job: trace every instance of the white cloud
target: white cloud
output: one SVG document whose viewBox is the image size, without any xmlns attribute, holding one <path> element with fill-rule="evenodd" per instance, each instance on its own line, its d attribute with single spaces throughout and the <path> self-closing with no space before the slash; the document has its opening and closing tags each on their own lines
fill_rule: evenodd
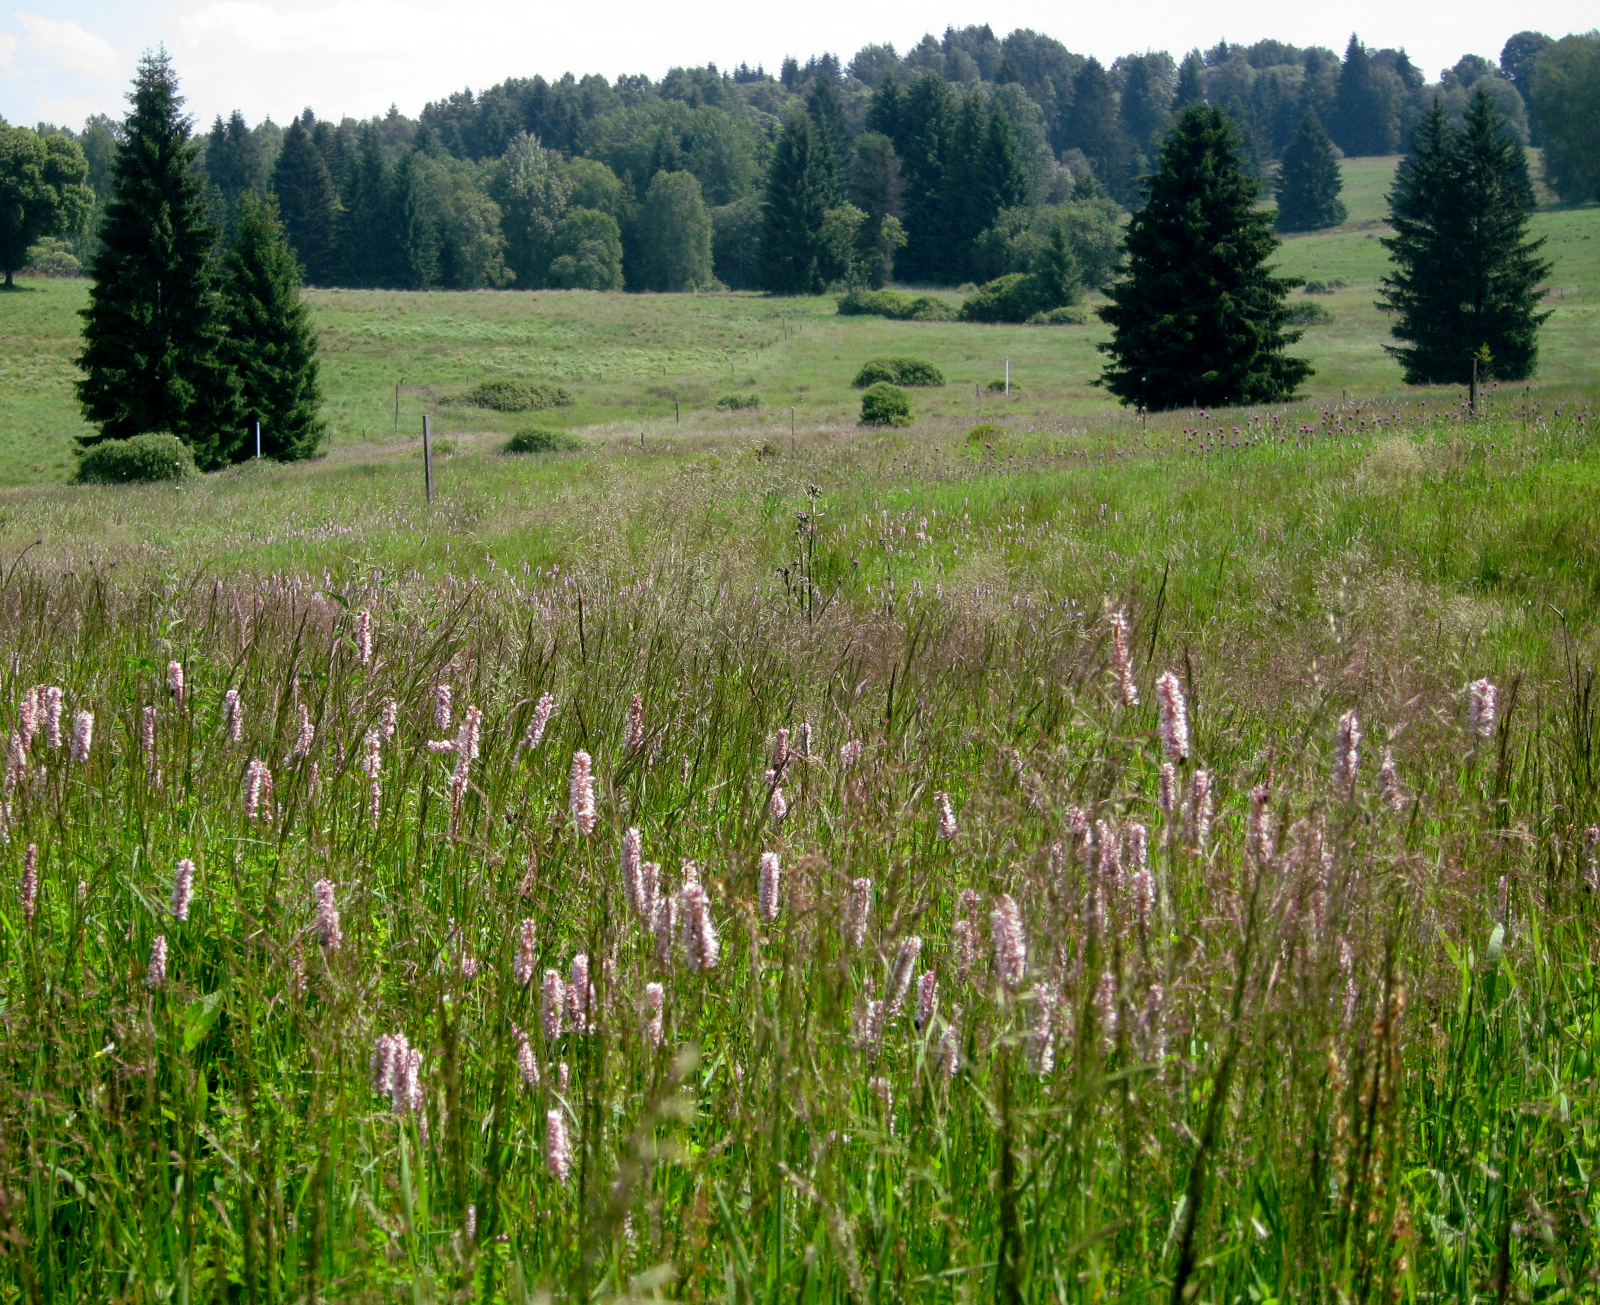
<svg viewBox="0 0 1600 1305">
<path fill-rule="evenodd" d="M 26 33 L 20 41 L 10 37 L 14 50 L 21 55 L 20 61 L 14 53 L 11 63 L 24 63 L 33 74 L 65 73 L 111 84 L 122 79 L 125 71 L 125 61 L 105 38 L 72 21 L 55 20 L 19 12 L 15 16 Z"/>
</svg>

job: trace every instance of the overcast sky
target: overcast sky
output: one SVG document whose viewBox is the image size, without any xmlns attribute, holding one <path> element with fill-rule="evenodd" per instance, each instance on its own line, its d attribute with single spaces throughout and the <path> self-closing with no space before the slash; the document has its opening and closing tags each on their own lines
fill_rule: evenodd
<svg viewBox="0 0 1600 1305">
<path fill-rule="evenodd" d="M 89 113 L 123 114 L 124 93 L 140 52 L 163 42 L 172 53 L 192 112 L 203 124 L 238 107 L 252 122 L 269 115 L 280 122 L 309 104 L 321 117 L 367 116 L 395 104 L 407 115 L 463 85 L 479 89 L 512 76 L 642 72 L 658 78 L 671 65 L 761 63 L 774 71 L 784 56 L 834 52 L 844 59 L 866 43 L 890 42 L 903 51 L 927 31 L 987 21 L 998 35 L 1026 26 L 1057 38 L 1074 51 L 1109 59 L 1129 51 L 1163 47 L 1176 54 L 1223 39 L 1244 44 L 1269 36 L 1300 45 L 1321 44 L 1341 50 L 1353 28 L 1369 46 L 1404 46 L 1431 78 L 1466 51 L 1496 58 L 1507 35 L 1528 27 L 1559 36 L 1595 26 L 1593 0 L 1529 0 L 1517 5 L 1468 0 L 1449 6 L 1412 0 L 1353 0 L 1343 5 L 1292 5 L 1246 0 L 1201 5 L 1189 0 L 1126 0 L 1069 7 L 1040 0 L 877 1 L 813 0 L 799 5 L 723 0 L 676 6 L 653 0 L 450 0 L 25 0 L 0 19 L 0 115 L 13 123 L 58 122 L 76 126 Z"/>
</svg>

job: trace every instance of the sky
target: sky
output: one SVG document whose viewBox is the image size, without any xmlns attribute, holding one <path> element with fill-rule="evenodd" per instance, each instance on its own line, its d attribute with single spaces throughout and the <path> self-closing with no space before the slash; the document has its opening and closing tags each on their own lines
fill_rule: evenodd
<svg viewBox="0 0 1600 1305">
<path fill-rule="evenodd" d="M 47 121 L 76 126 L 91 112 L 122 116 L 128 84 L 140 53 L 163 43 L 174 58 L 190 111 L 202 125 L 237 108 L 253 123 L 268 115 L 280 123 L 309 105 L 319 117 L 370 116 L 394 104 L 407 115 L 461 87 L 480 89 L 509 77 L 642 73 L 658 78 L 673 65 L 760 63 L 773 72 L 784 57 L 833 52 L 845 60 L 865 43 L 891 43 L 904 52 L 927 31 L 989 22 L 998 37 L 1019 26 L 1054 36 L 1072 50 L 1108 61 L 1125 52 L 1165 48 L 1176 54 L 1223 39 L 1244 44 L 1266 37 L 1342 50 L 1353 29 L 1369 46 L 1404 47 L 1430 78 L 1469 51 L 1495 60 L 1507 36 L 1529 27 L 1557 37 L 1596 26 L 1593 0 L 1526 0 L 1516 6 L 1461 0 L 1446 11 L 1436 0 L 1351 0 L 1341 5 L 1287 5 L 1275 0 L 1135 0 L 1070 7 L 1044 0 L 956 0 L 937 7 L 924 0 L 814 0 L 802 5 L 706 0 L 688 6 L 651 0 L 449 0 L 22 0 L 24 8 L 0 10 L 0 117 L 19 125 Z"/>
</svg>

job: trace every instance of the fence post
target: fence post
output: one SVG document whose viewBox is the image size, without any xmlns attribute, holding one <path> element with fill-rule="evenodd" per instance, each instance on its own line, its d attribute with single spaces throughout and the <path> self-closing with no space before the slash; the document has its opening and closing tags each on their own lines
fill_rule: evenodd
<svg viewBox="0 0 1600 1305">
<path fill-rule="evenodd" d="M 423 416 L 423 446 L 427 502 L 431 504 L 433 497 L 433 474 L 431 456 L 431 418 L 427 415 Z"/>
<path fill-rule="evenodd" d="M 255 456 L 258 460 L 261 456 L 261 431 L 259 419 L 254 424 L 255 448 Z"/>
</svg>

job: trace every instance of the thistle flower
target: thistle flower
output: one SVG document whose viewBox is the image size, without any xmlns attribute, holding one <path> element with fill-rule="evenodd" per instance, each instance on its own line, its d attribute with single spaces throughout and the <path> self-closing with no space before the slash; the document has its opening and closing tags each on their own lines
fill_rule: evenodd
<svg viewBox="0 0 1600 1305">
<path fill-rule="evenodd" d="M 1187 704 L 1181 683 L 1175 673 L 1167 671 L 1157 678 L 1156 685 L 1160 735 L 1164 753 L 1169 761 L 1176 762 L 1187 759 L 1190 747 Z"/>
<path fill-rule="evenodd" d="M 1407 801 L 1399 783 L 1396 765 L 1392 747 L 1384 747 L 1378 777 L 1379 797 L 1396 815 L 1404 810 Z"/>
<path fill-rule="evenodd" d="M 231 744 L 238 744 L 242 738 L 242 706 L 238 688 L 229 688 L 224 695 L 223 716 L 226 740 Z"/>
<path fill-rule="evenodd" d="M 788 764 L 790 755 L 789 743 L 790 733 L 788 729 L 779 727 L 775 732 L 772 750 L 772 769 L 777 775 L 782 776 Z"/>
<path fill-rule="evenodd" d="M 314 743 L 315 732 L 308 704 L 301 703 L 298 707 L 298 734 L 296 743 L 290 755 L 297 758 L 308 756 Z"/>
<path fill-rule="evenodd" d="M 1033 1020 L 1027 1042 L 1027 1058 L 1030 1071 L 1037 1076 L 1047 1076 L 1053 1071 L 1055 1062 L 1054 1030 L 1055 994 L 1049 987 L 1041 986 L 1034 989 L 1033 996 Z"/>
<path fill-rule="evenodd" d="M 708 972 L 716 966 L 720 951 L 719 939 L 710 912 L 709 899 L 702 885 L 697 882 L 690 882 L 685 884 L 678 897 L 678 913 L 681 924 L 682 945 L 685 964 L 692 970 Z"/>
<path fill-rule="evenodd" d="M 50 749 L 57 750 L 61 747 L 62 734 L 63 691 L 58 685 L 45 688 L 44 697 L 44 707 L 45 729 L 47 744 Z"/>
<path fill-rule="evenodd" d="M 630 910 L 639 916 L 643 917 L 642 900 L 642 837 L 638 828 L 628 827 L 623 835 L 620 865 L 620 873 L 625 900 Z"/>
<path fill-rule="evenodd" d="M 573 756 L 569 784 L 569 808 L 573 819 L 584 836 L 592 835 L 596 822 L 596 811 L 591 757 L 586 751 L 578 750 Z"/>
<path fill-rule="evenodd" d="M 917 986 L 917 1003 L 915 1015 L 915 1026 L 920 1031 L 928 1027 L 936 1009 L 938 985 L 935 971 L 929 969 L 920 976 Z"/>
<path fill-rule="evenodd" d="M 161 986 L 165 982 L 167 965 L 168 951 L 167 938 L 163 935 L 158 935 L 153 941 L 145 978 L 146 987 L 153 990 Z"/>
<path fill-rule="evenodd" d="M 1190 833 L 1192 844 L 1197 852 L 1203 852 L 1208 841 L 1213 816 L 1214 796 L 1213 778 L 1207 770 L 1196 770 L 1192 777 L 1190 804 Z"/>
<path fill-rule="evenodd" d="M 560 1037 L 564 1030 L 565 1011 L 567 1002 L 565 984 L 558 970 L 551 968 L 544 972 L 542 992 L 542 1029 L 547 1040 L 554 1040 Z"/>
<path fill-rule="evenodd" d="M 546 1158 L 549 1171 L 558 1182 L 565 1183 L 568 1178 L 572 1161 L 571 1147 L 563 1114 L 559 1109 L 551 1109 L 546 1112 Z"/>
<path fill-rule="evenodd" d="M 24 871 L 21 882 L 20 894 L 23 913 L 26 925 L 31 926 L 35 915 L 38 891 L 38 881 L 37 862 L 38 850 L 36 845 L 29 843 L 25 851 L 24 860 Z"/>
<path fill-rule="evenodd" d="M 957 831 L 957 820 L 947 792 L 940 791 L 935 794 L 937 813 L 937 836 L 944 841 L 953 840 Z"/>
<path fill-rule="evenodd" d="M 851 895 L 847 903 L 844 924 L 844 935 L 851 948 L 859 949 L 864 943 L 869 924 L 872 899 L 872 882 L 870 878 L 861 877 L 853 880 L 851 886 Z"/>
<path fill-rule="evenodd" d="M 370 610 L 362 609 L 357 615 L 356 643 L 359 665 L 368 666 L 372 663 L 373 652 L 372 645 L 372 622 Z"/>
<path fill-rule="evenodd" d="M 195 867 L 192 859 L 184 858 L 177 861 L 171 895 L 171 914 L 178 922 L 188 922 L 192 898 Z"/>
<path fill-rule="evenodd" d="M 535 970 L 536 958 L 536 921 L 531 918 L 524 918 L 520 924 L 516 958 L 514 964 L 514 978 L 517 986 L 524 986 L 530 982 Z"/>
<path fill-rule="evenodd" d="M 645 734 L 642 695 L 634 693 L 626 718 L 624 733 L 624 748 L 627 753 L 634 754 L 642 750 L 645 744 Z"/>
<path fill-rule="evenodd" d="M 1020 987 L 1026 973 L 1027 951 L 1020 910 L 1014 898 L 1006 893 L 997 898 L 990 917 L 996 970 L 1002 984 L 1014 991 Z"/>
<path fill-rule="evenodd" d="M 555 706 L 555 701 L 552 695 L 546 691 L 539 699 L 522 742 L 524 748 L 533 749 L 539 746 Z"/>
<path fill-rule="evenodd" d="M 1492 736 L 1496 725 L 1498 692 L 1496 686 L 1485 677 L 1472 683 L 1469 687 L 1468 716 L 1468 732 L 1473 736 L 1486 738 Z"/>
<path fill-rule="evenodd" d="M 174 701 L 180 706 L 184 704 L 186 690 L 185 673 L 182 663 L 174 660 L 169 662 L 167 668 L 167 681 L 170 694 Z"/>
<path fill-rule="evenodd" d="M 677 913 L 677 900 L 671 893 L 661 893 L 656 901 L 651 922 L 654 937 L 657 963 L 665 967 L 671 964 L 675 938 Z"/>
<path fill-rule="evenodd" d="M 430 692 L 434 706 L 434 721 L 436 731 L 442 734 L 449 729 L 452 719 L 452 687 L 447 684 L 436 684 Z"/>
<path fill-rule="evenodd" d="M 922 947 L 921 936 L 912 935 L 905 938 L 899 944 L 886 995 L 886 1019 L 891 1020 L 897 1018 L 903 1008 L 905 1000 L 909 992 Z"/>
<path fill-rule="evenodd" d="M 1159 774 L 1158 805 L 1161 812 L 1170 819 L 1175 815 L 1178 807 L 1177 792 L 1177 775 L 1175 765 L 1170 761 L 1162 763 Z"/>
<path fill-rule="evenodd" d="M 575 1032 L 581 1035 L 595 1032 L 591 1021 L 591 999 L 593 992 L 589 977 L 589 962 L 586 953 L 577 952 L 571 963 L 566 994 L 568 1015 Z"/>
<path fill-rule="evenodd" d="M 385 741 L 393 740 L 397 728 L 399 705 L 397 701 L 390 699 L 384 706 L 382 721 L 382 736 Z"/>
<path fill-rule="evenodd" d="M 861 758 L 863 745 L 861 739 L 852 739 L 842 746 L 840 752 L 840 764 L 842 769 L 848 769 L 854 766 Z"/>
<path fill-rule="evenodd" d="M 644 1034 L 652 1049 L 658 1049 L 662 1044 L 664 1036 L 664 986 L 658 982 L 649 982 L 645 988 L 645 1005 Z"/>
<path fill-rule="evenodd" d="M 155 767 L 156 709 L 155 705 L 148 705 L 143 708 L 141 720 L 141 751 L 146 758 L 148 767 L 152 772 Z"/>
<path fill-rule="evenodd" d="M 317 908 L 316 926 L 321 944 L 326 953 L 338 952 L 342 945 L 342 934 L 340 916 L 335 904 L 335 887 L 331 880 L 322 877 L 313 886 Z"/>
<path fill-rule="evenodd" d="M 1138 689 L 1133 679 L 1130 646 L 1130 627 L 1125 611 L 1118 609 L 1109 619 L 1113 640 L 1113 655 L 1122 703 L 1126 706 L 1136 705 L 1139 700 Z"/>
<path fill-rule="evenodd" d="M 1362 736 L 1356 711 L 1351 710 L 1342 715 L 1337 723 L 1333 764 L 1333 777 L 1335 782 L 1350 789 L 1356 784 L 1359 766 L 1359 752 Z"/>
<path fill-rule="evenodd" d="M 762 852 L 760 859 L 758 909 L 761 919 L 769 923 L 775 921 L 779 913 L 780 900 L 781 861 L 778 852 Z"/>
</svg>

